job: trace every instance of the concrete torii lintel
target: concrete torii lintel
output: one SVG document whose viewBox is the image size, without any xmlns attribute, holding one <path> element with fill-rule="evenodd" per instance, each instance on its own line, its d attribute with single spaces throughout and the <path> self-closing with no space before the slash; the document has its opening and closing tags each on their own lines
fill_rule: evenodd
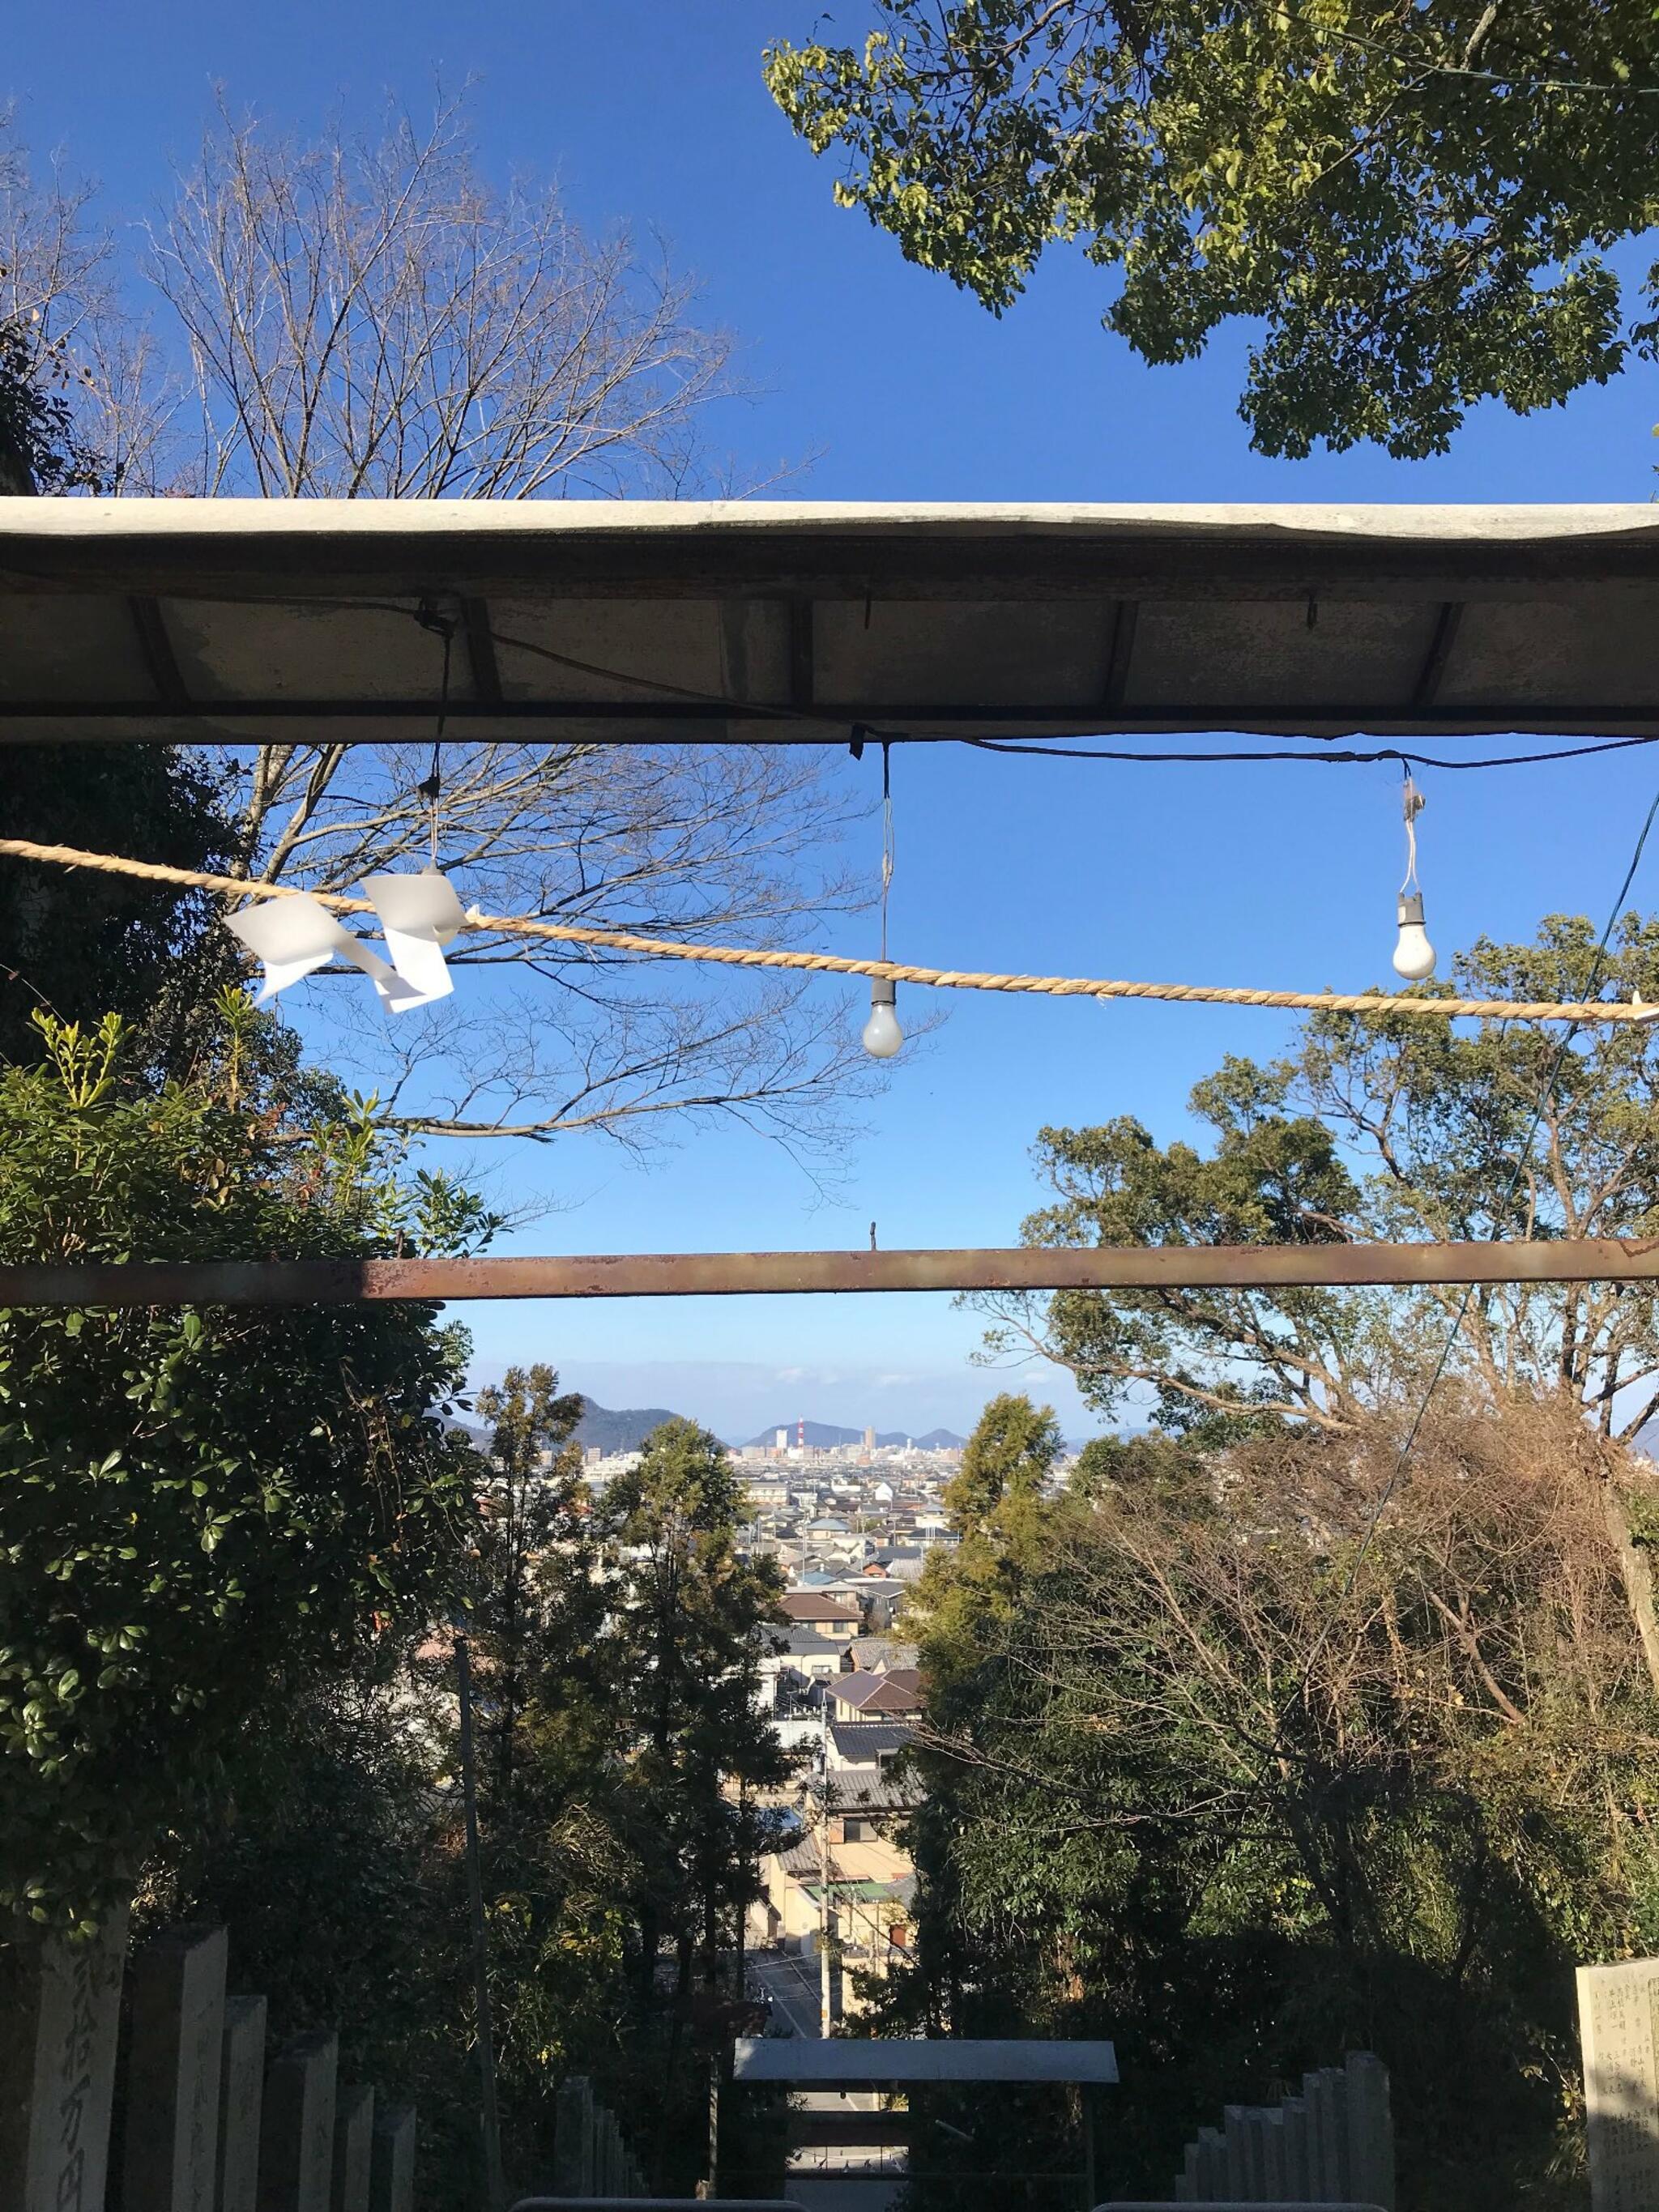
<svg viewBox="0 0 1659 2212">
<path fill-rule="evenodd" d="M 909 2084 L 963 2082 L 1089 2084 L 1115 2085 L 1119 2079 L 1114 2045 L 1110 2041 L 1017 2039 L 848 2039 L 758 2038 L 736 2041 L 732 2078 L 740 2082 L 792 2082 L 801 2086 L 837 2088 L 899 2087 Z"/>
</svg>

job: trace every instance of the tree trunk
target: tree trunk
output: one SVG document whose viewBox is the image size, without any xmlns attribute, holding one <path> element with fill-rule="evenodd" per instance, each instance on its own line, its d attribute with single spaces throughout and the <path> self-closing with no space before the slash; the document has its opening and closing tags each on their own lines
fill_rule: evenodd
<svg viewBox="0 0 1659 2212">
<path fill-rule="evenodd" d="M 1644 1550 L 1634 1541 L 1626 1501 L 1611 1471 L 1603 1475 L 1601 1486 L 1604 1516 L 1608 1534 L 1617 1553 L 1628 1602 L 1640 1638 L 1652 1686 L 1659 1693 L 1659 1611 L 1656 1607 L 1651 1568 Z"/>
</svg>

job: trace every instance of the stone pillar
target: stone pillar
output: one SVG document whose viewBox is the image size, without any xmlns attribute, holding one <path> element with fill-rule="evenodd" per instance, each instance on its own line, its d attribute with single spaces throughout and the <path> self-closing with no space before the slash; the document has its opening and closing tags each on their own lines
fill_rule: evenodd
<svg viewBox="0 0 1659 2212">
<path fill-rule="evenodd" d="M 1227 2195 L 1247 2202 L 1252 2195 L 1249 2113 L 1246 2107 L 1231 2105 L 1224 2107 L 1224 2135 Z"/>
<path fill-rule="evenodd" d="M 135 1959 L 131 1972 L 131 2021 L 124 2133 L 124 2212 L 215 2212 L 228 1941 L 224 1928 L 183 1927 L 163 1932 Z"/>
<path fill-rule="evenodd" d="M 329 2031 L 299 2039 L 277 2056 L 269 2069 L 264 2091 L 258 2212 L 329 2212 L 332 2179 L 338 2038 Z"/>
<path fill-rule="evenodd" d="M 570 2076 L 562 2082 L 556 2095 L 554 2170 L 554 2194 L 580 2197 L 593 2191 L 590 2142 L 592 2121 L 591 2085 L 586 2077 Z"/>
<path fill-rule="evenodd" d="M 1185 2147 L 1182 2172 L 1175 2180 L 1174 2196 L 1176 2203 L 1194 2203 L 1199 2201 L 1198 2181 L 1200 2151 L 1198 2144 L 1194 2142 Z"/>
<path fill-rule="evenodd" d="M 1262 2202 L 1278 2203 L 1290 2200 L 1285 2178 L 1284 2113 L 1280 2108 L 1267 2108 L 1262 2112 L 1260 2136 L 1261 2165 L 1259 2180 Z"/>
<path fill-rule="evenodd" d="M 1388 2073 L 1381 2060 L 1370 2052 L 1349 2053 L 1345 2070 L 1349 2191 L 1356 2203 L 1381 2206 L 1384 2212 L 1395 2212 L 1395 2154 Z"/>
<path fill-rule="evenodd" d="M 413 2212 L 417 2116 L 413 2106 L 386 2108 L 376 2106 L 372 2137 L 368 2197 L 369 2212 Z"/>
<path fill-rule="evenodd" d="M 257 2212 L 267 2004 L 264 1996 L 240 1995 L 226 1998 L 220 2082 L 216 2212 Z"/>
<path fill-rule="evenodd" d="M 1306 2100 L 1297 2097 L 1285 2100 L 1281 2106 L 1283 2126 L 1284 2197 L 1288 2203 L 1303 2203 L 1317 2201 L 1310 2179 Z"/>
<path fill-rule="evenodd" d="M 1344 2077 L 1337 2069 L 1325 2069 L 1304 2076 L 1304 2093 L 1307 2109 L 1311 2201 L 1340 2203 L 1348 2197 Z"/>
<path fill-rule="evenodd" d="M 1590 2192 L 1593 2212 L 1625 2212 L 1625 2208 L 1659 2204 L 1659 1959 L 1577 1968 L 1576 1979 L 1586 2106 Z"/>
<path fill-rule="evenodd" d="M 331 2212 L 368 2212 L 375 2094 L 372 2087 L 349 2086 L 339 2088 L 336 2106 L 331 2199 Z"/>
<path fill-rule="evenodd" d="M 1197 2137 L 1198 2165 L 1198 2202 L 1220 2202 L 1226 2195 L 1228 2173 L 1225 2140 L 1221 2131 L 1212 2128 L 1200 2128 Z"/>
<path fill-rule="evenodd" d="M 0 1923 L 0 2203 L 7 2212 L 103 2212 L 121 1989 L 127 1934 L 125 1906 L 109 1915 L 97 1936 L 85 1943 L 40 1942 L 26 1923 Z"/>
</svg>

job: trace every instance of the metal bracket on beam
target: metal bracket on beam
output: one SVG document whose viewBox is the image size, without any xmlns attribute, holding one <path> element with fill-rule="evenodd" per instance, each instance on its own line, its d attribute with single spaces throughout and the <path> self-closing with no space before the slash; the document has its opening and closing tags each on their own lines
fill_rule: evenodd
<svg viewBox="0 0 1659 2212">
<path fill-rule="evenodd" d="M 1431 641 L 1413 692 L 1412 712 L 1419 716 L 1426 713 L 1434 704 L 1461 626 L 1463 611 L 1462 602 L 1447 602 L 1441 606 Z"/>
<path fill-rule="evenodd" d="M 475 695 L 481 706 L 496 708 L 502 704 L 503 697 L 488 603 L 483 599 L 463 597 L 461 606 Z"/>
<path fill-rule="evenodd" d="M 134 594 L 129 600 L 145 666 L 161 703 L 171 712 L 184 714 L 198 711 L 182 677 L 160 604 L 153 598 Z"/>
</svg>

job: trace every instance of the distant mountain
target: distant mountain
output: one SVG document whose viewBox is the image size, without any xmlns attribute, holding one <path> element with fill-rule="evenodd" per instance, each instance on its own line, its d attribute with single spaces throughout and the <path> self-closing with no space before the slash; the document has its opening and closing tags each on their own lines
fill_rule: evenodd
<svg viewBox="0 0 1659 2212">
<path fill-rule="evenodd" d="M 608 1409 L 585 1397 L 581 1419 L 574 1432 L 574 1440 L 586 1448 L 596 1447 L 606 1454 L 637 1450 L 652 1431 L 678 1415 L 663 1408 Z"/>
<path fill-rule="evenodd" d="M 805 1445 L 812 1449 L 826 1449 L 863 1443 L 865 1431 L 807 1420 L 804 1425 Z M 941 1427 L 912 1439 L 903 1431 L 878 1433 L 875 1442 L 880 1447 L 902 1447 L 910 1441 L 921 1449 L 960 1449 L 965 1440 Z M 775 1443 L 778 1430 L 785 1430 L 787 1443 L 793 1446 L 800 1442 L 801 1423 L 791 1421 L 775 1424 L 748 1440 L 750 1444 L 769 1448 Z"/>
</svg>

